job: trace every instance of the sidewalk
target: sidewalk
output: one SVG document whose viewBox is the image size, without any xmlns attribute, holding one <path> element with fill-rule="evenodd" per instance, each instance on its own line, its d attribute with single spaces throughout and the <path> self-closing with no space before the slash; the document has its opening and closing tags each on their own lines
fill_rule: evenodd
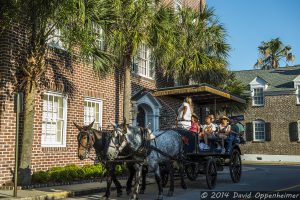
<svg viewBox="0 0 300 200">
<path fill-rule="evenodd" d="M 14 200 L 46 200 L 63 199 L 69 197 L 84 195 L 93 193 L 104 192 L 106 187 L 106 181 L 102 181 L 104 182 L 97 182 L 78 184 L 59 186 L 40 188 L 22 190 L 18 190 L 18 198 L 14 198 L 13 195 L 13 190 L 0 190 L 0 199 L 7 200 L 11 199 Z M 147 184 L 152 184 L 156 181 L 152 178 L 147 178 Z M 126 184 L 126 180 L 120 180 L 122 186 L 124 187 Z M 112 189 L 114 190 L 115 189 L 114 184 L 112 184 Z M 123 193 L 125 194 L 125 189 L 123 189 Z"/>
</svg>

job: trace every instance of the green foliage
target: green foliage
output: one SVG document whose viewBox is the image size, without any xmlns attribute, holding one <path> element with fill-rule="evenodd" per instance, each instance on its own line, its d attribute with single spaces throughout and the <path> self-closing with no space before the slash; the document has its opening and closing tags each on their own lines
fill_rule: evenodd
<svg viewBox="0 0 300 200">
<path fill-rule="evenodd" d="M 46 183 L 50 180 L 50 176 L 49 173 L 43 171 L 39 171 L 34 173 L 33 172 L 32 179 L 34 183 Z"/>
<path fill-rule="evenodd" d="M 32 179 L 34 183 L 46 183 L 50 181 L 51 182 L 68 182 L 76 180 L 85 180 L 89 179 L 98 178 L 105 174 L 106 170 L 104 166 L 100 164 L 93 165 L 91 164 L 87 164 L 81 167 L 74 164 L 69 164 L 71 165 L 67 165 L 64 167 L 54 167 L 46 171 L 39 171 L 32 174 Z M 115 169 L 116 174 L 124 174 L 126 171 L 126 167 L 123 165 L 117 165 Z"/>
<path fill-rule="evenodd" d="M 256 63 L 255 63 L 254 67 L 266 70 L 271 69 L 275 69 L 279 67 L 280 67 L 280 61 L 284 58 L 287 66 L 288 66 L 288 62 L 293 62 L 295 58 L 295 55 L 291 52 L 292 48 L 289 46 L 285 46 L 279 38 L 275 38 L 267 42 L 262 42 L 258 49 L 260 56 Z"/>
</svg>

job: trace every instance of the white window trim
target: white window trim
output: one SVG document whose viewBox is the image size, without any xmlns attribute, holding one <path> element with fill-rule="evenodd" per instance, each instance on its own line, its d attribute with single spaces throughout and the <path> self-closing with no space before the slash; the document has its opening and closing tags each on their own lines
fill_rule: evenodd
<svg viewBox="0 0 300 200">
<path fill-rule="evenodd" d="M 257 121 L 253 121 L 252 123 L 253 127 L 253 141 L 264 142 L 266 141 L 266 123 L 264 121 L 258 120 Z M 256 124 L 264 124 L 264 139 L 256 139 L 255 134 L 256 134 L 255 125 Z"/>
<path fill-rule="evenodd" d="M 296 92 L 295 93 L 296 95 L 297 105 L 300 105 L 300 82 L 295 82 L 295 86 Z"/>
<path fill-rule="evenodd" d="M 52 37 L 51 38 L 50 40 L 49 38 L 47 42 L 48 46 L 59 49 L 64 50 L 65 50 L 65 48 L 60 38 L 61 36 L 61 30 L 56 28 L 54 28 L 53 34 L 52 34 L 48 37 Z"/>
<path fill-rule="evenodd" d="M 133 64 L 136 64 L 137 69 L 134 69 L 133 71 L 136 75 L 149 79 L 154 80 L 155 75 L 155 71 L 151 77 L 151 63 L 152 65 L 151 58 L 152 50 L 146 46 L 147 45 L 141 44 L 144 45 L 146 47 L 147 51 L 147 59 L 142 58 L 144 59 L 142 60 L 146 60 L 147 64 L 146 70 L 146 74 L 144 74 L 139 71 L 139 67 L 140 59 L 138 55 L 140 50 L 140 45 L 138 49 L 137 55 L 134 60 Z"/>
<path fill-rule="evenodd" d="M 252 102 L 252 106 L 258 106 L 256 107 L 263 106 L 265 105 L 265 93 L 264 95 L 265 91 L 264 86 L 254 86 L 256 87 L 251 87 L 251 92 Z M 263 99 L 263 103 L 261 104 L 255 104 L 254 97 L 254 89 L 262 89 L 263 91 L 263 97 L 262 95 Z"/>
<path fill-rule="evenodd" d="M 300 141 L 300 120 L 298 120 L 297 123 L 297 127 L 298 137 L 298 141 Z"/>
<path fill-rule="evenodd" d="M 99 106 L 100 111 L 99 112 L 99 130 L 101 130 L 103 126 L 103 100 L 101 99 L 90 97 L 86 97 L 84 98 L 84 102 L 87 101 L 101 104 Z"/>
<path fill-rule="evenodd" d="M 180 8 L 181 10 L 183 6 L 182 0 L 174 0 L 174 9 L 177 13 L 178 12 Z"/>
<path fill-rule="evenodd" d="M 43 144 L 41 141 L 41 147 L 66 147 L 67 125 L 67 97 L 68 99 L 67 95 L 65 95 L 61 93 L 49 91 L 45 92 L 44 91 L 44 95 L 49 95 L 63 97 L 63 121 L 64 119 L 62 138 L 62 144 Z"/>
</svg>

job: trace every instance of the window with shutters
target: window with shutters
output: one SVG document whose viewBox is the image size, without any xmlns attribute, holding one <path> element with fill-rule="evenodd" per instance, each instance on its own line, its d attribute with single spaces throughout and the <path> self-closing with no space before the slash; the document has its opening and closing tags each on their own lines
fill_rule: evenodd
<svg viewBox="0 0 300 200">
<path fill-rule="evenodd" d="M 66 145 L 66 134 L 67 112 L 67 97 L 59 93 L 46 92 L 48 93 L 44 93 L 43 98 L 43 104 L 42 127 L 42 138 L 41 145 L 44 147 L 65 147 Z"/>
<path fill-rule="evenodd" d="M 137 53 L 137 55 L 133 61 L 133 71 L 137 74 L 144 77 L 150 78 L 154 78 L 154 65 L 152 61 L 151 54 L 151 49 L 146 46 L 147 45 L 142 44 L 141 46 L 140 44 Z"/>
<path fill-rule="evenodd" d="M 252 99 L 253 106 L 260 106 L 264 105 L 264 91 L 263 87 L 259 87 L 257 88 L 253 88 L 253 92 Z"/>
<path fill-rule="evenodd" d="M 256 141 L 265 141 L 266 139 L 266 126 L 264 121 L 253 121 L 253 140 Z"/>
<path fill-rule="evenodd" d="M 93 128 L 99 130 L 101 129 L 102 125 L 102 115 L 103 105 L 102 100 L 97 99 L 85 98 L 84 105 L 84 125 L 88 125 L 94 121 Z"/>
</svg>

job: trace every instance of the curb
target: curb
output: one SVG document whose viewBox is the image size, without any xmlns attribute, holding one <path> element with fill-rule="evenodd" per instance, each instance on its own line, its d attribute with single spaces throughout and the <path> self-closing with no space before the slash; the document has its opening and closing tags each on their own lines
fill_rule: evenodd
<svg viewBox="0 0 300 200">
<path fill-rule="evenodd" d="M 66 191 L 54 192 L 42 195 L 33 196 L 29 197 L 8 198 L 4 198 L 4 200 L 6 199 L 23 200 L 52 200 L 65 199 L 71 197 L 82 196 L 90 194 L 101 193 L 106 191 L 106 188 L 104 187 L 100 188 L 99 186 L 98 188 L 94 188 L 82 190 L 72 191 Z M 154 184 L 154 182 L 149 182 L 145 184 L 147 185 Z M 111 187 L 111 191 L 116 190 L 116 187 Z M 124 188 L 126 187 L 122 187 L 122 190 L 126 189 Z M 123 193 L 124 195 L 124 190 Z"/>
<path fill-rule="evenodd" d="M 284 165 L 299 166 L 300 164 L 299 162 L 274 162 L 258 161 L 242 161 L 242 164 L 248 164 L 263 165 L 279 165 L 277 166 Z"/>
</svg>

